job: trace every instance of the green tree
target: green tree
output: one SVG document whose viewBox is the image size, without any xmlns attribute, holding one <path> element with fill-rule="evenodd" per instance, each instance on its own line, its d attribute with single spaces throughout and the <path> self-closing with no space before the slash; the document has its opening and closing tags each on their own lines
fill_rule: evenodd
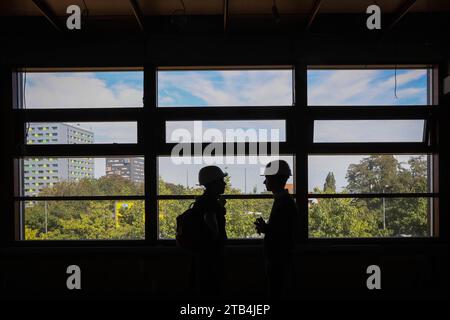
<svg viewBox="0 0 450 320">
<path fill-rule="evenodd" d="M 347 189 L 352 193 L 405 193 L 426 192 L 428 180 L 427 177 L 427 162 L 425 157 L 411 157 L 406 164 L 402 164 L 392 155 L 371 155 L 361 160 L 359 164 L 351 164 L 348 169 L 347 174 L 348 184 Z M 360 199 L 359 202 L 364 203 L 368 210 L 377 216 L 378 224 L 380 229 L 384 227 L 384 221 L 386 221 L 386 233 L 392 236 L 408 235 L 415 236 L 426 236 L 428 232 L 427 230 L 428 212 L 428 200 L 424 198 L 374 198 L 372 199 Z"/>
<path fill-rule="evenodd" d="M 25 214 L 25 239 L 143 239 L 145 234 L 145 218 L 144 201 L 35 201 L 26 203 Z M 309 204 L 309 233 L 311 237 L 371 237 L 407 235 L 426 236 L 427 232 L 429 204 L 426 198 L 376 198 L 372 199 L 360 198 L 323 198 Z M 372 155 L 363 159 L 357 164 L 350 164 L 347 173 L 348 184 L 344 192 L 349 193 L 425 192 L 428 190 L 427 163 L 425 157 L 412 157 L 405 163 L 400 163 L 391 155 Z M 143 194 L 144 188 L 142 184 L 135 184 L 126 179 L 114 175 L 93 179 L 83 179 L 79 181 L 64 181 L 42 191 L 41 195 L 56 196 L 95 195 L 130 195 Z M 273 199 L 229 199 L 226 204 L 227 212 L 227 231 L 229 238 L 244 238 L 257 237 L 253 222 L 258 216 L 268 220 Z M 158 227 L 160 239 L 174 239 L 176 230 L 176 217 L 185 211 L 194 200 L 190 199 L 158 200 Z M 203 188 L 191 187 L 166 182 L 158 178 L 158 194 L 163 195 L 186 195 L 197 196 L 203 193 Z M 334 175 L 331 171 L 327 176 L 322 190 L 315 188 L 314 193 L 336 193 L 336 183 Z M 241 194 L 240 190 L 232 187 L 228 176 L 225 194 Z M 386 217 L 386 229 L 383 229 L 383 217 Z"/>
<path fill-rule="evenodd" d="M 115 208 L 115 201 L 36 201 L 26 203 L 25 214 L 25 239 L 126 239 L 131 238 L 135 239 L 144 238 L 144 212 L 143 201 L 130 202 L 129 208 Z M 40 195 L 49 196 L 105 195 L 132 195 L 143 194 L 143 184 L 135 184 L 129 180 L 116 175 L 102 177 L 98 179 L 90 179 L 86 178 L 79 181 L 63 181 L 41 191 Z"/>
<path fill-rule="evenodd" d="M 428 206 L 428 199 L 420 198 L 387 198 L 321 198 L 309 203 L 309 232 L 311 237 L 374 237 L 407 235 L 422 236 L 427 236 Z M 427 192 L 427 160 L 423 157 L 412 157 L 405 163 L 400 163 L 393 155 L 371 155 L 364 158 L 357 164 L 350 164 L 346 176 L 349 183 L 343 193 L 378 193 L 382 194 L 392 192 L 404 193 Z M 314 193 L 332 193 L 336 190 L 334 176 L 329 173 L 324 184 L 324 191 L 315 187 Z"/>
<path fill-rule="evenodd" d="M 325 193 L 335 193 L 336 191 L 336 181 L 333 172 L 329 172 L 326 178 L 323 189 Z"/>
<path fill-rule="evenodd" d="M 309 236 L 321 238 L 366 237 L 380 236 L 382 235 L 379 231 L 376 218 L 369 211 L 365 206 L 354 199 L 348 198 L 319 198 L 314 201 L 309 203 Z M 320 194 L 323 192 L 317 188 L 313 191 Z"/>
</svg>

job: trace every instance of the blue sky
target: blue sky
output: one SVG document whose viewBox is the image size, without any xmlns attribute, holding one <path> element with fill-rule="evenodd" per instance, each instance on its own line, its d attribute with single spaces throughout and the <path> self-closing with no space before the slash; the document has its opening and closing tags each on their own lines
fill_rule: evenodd
<svg viewBox="0 0 450 320">
<path fill-rule="evenodd" d="M 82 72 L 68 73 L 64 72 L 46 73 L 28 73 L 26 77 L 26 106 L 29 109 L 44 108 L 52 109 L 63 108 L 85 108 L 134 107 L 142 107 L 143 83 L 143 72 L 124 72 Z"/>
<path fill-rule="evenodd" d="M 223 105 L 244 106 L 249 104 L 258 105 L 292 105 L 292 84 L 290 71 L 260 71 L 254 76 L 238 71 L 226 71 L 232 74 L 221 71 L 201 71 L 178 72 L 169 71 L 159 74 L 159 106 L 219 106 Z M 319 105 L 425 105 L 427 101 L 427 79 L 426 70 L 397 70 L 396 75 L 394 70 L 309 70 L 308 75 L 308 102 L 310 106 Z M 383 121 L 358 121 L 322 122 L 316 123 L 315 137 L 316 141 L 327 142 L 340 141 L 351 142 L 420 141 L 423 133 L 423 121 L 411 121 L 398 120 L 389 122 Z M 333 171 L 336 177 L 339 191 L 347 185 L 345 176 L 348 164 L 357 163 L 365 156 L 356 155 L 352 156 L 318 157 L 310 158 L 309 175 L 309 191 L 315 186 L 322 187 L 328 171 Z M 179 172 L 182 178 L 177 178 L 177 170 L 173 168 L 167 169 L 168 165 L 162 165 L 160 173 L 166 180 L 194 186 L 196 168 L 192 168 L 192 172 L 184 172 L 189 170 L 187 165 Z M 233 185 L 243 189 L 243 175 L 245 170 L 247 176 L 247 191 L 249 183 L 257 185 L 259 192 L 262 180 L 256 177 L 258 169 L 254 166 L 239 166 L 240 173 L 232 181 Z M 192 122 L 178 123 L 176 127 L 184 127 L 192 133 Z M 271 127 L 269 123 L 254 124 L 255 129 Z M 398 160 L 405 163 L 411 155 L 396 156 Z M 229 126 L 213 125 L 222 132 Z M 259 96 L 261 84 L 264 84 L 264 97 Z M 175 124 L 171 124 L 167 131 L 168 135 L 173 132 Z M 252 92 L 251 99 L 246 92 Z M 283 127 L 271 126 L 278 129 Z M 205 124 L 205 128 L 212 127 Z M 245 129 L 249 126 L 241 125 Z M 237 128 L 235 123 L 232 127 Z"/>
<path fill-rule="evenodd" d="M 120 85 L 130 86 L 139 90 L 143 90 L 143 72 L 127 71 L 121 72 L 95 72 L 95 78 L 104 81 L 107 87 L 112 87 Z"/>
<path fill-rule="evenodd" d="M 427 102 L 427 73 L 425 69 L 395 70 L 386 70 L 361 69 L 357 70 L 309 70 L 307 83 L 308 85 L 308 104 L 312 106 L 315 105 L 338 105 L 342 106 L 349 105 L 425 105 Z"/>
<path fill-rule="evenodd" d="M 185 106 L 259 106 L 292 105 L 292 70 L 220 70 L 218 71 L 159 71 L 158 76 L 158 107 Z M 427 81 L 426 70 L 398 70 L 395 78 L 395 70 L 308 70 L 308 104 L 312 107 L 319 105 L 425 105 L 427 101 Z M 59 108 L 142 107 L 143 81 L 143 72 L 132 72 L 31 73 L 27 75 L 26 100 L 27 108 Z M 388 141 L 394 138 L 399 141 L 416 141 L 420 138 L 423 127 L 422 121 L 399 121 L 390 123 L 374 121 L 350 122 L 316 122 L 315 140 L 324 142 L 341 141 Z M 362 155 L 330 158 L 314 158 L 310 165 L 309 182 L 311 190 L 313 186 L 322 186 L 328 172 L 333 171 L 337 179 L 338 188 L 346 185 L 345 177 L 346 169 L 350 163 L 360 162 Z M 81 125 L 90 128 L 95 132 L 96 143 L 125 142 L 133 142 L 136 138 L 136 125 L 132 123 L 121 123 L 113 125 L 105 123 L 86 123 Z M 284 122 L 274 121 L 248 122 L 250 121 L 216 122 L 211 121 L 202 123 L 204 129 L 217 129 L 216 133 L 224 134 L 226 129 L 279 129 L 281 141 L 285 138 Z M 228 166 L 234 187 L 245 189 L 244 171 L 247 175 L 247 191 L 256 184 L 258 191 L 263 191 L 262 180 L 259 176 L 259 171 L 265 163 L 253 165 Z M 182 166 L 178 168 L 163 163 L 160 167 L 160 173 L 163 178 L 171 182 L 183 184 L 195 185 L 198 168 Z M 167 132 L 170 136 L 176 128 L 183 129 L 193 136 L 192 122 L 183 122 L 169 125 Z M 96 163 L 96 176 L 104 175 L 104 160 L 98 159 Z M 399 160 L 406 160 L 404 155 Z M 186 175 L 186 167 L 190 171 Z"/>
<path fill-rule="evenodd" d="M 158 74 L 158 106 L 237 106 L 292 105 L 292 70 L 230 70 L 212 71 L 208 70 L 206 71 L 160 71 Z"/>
</svg>

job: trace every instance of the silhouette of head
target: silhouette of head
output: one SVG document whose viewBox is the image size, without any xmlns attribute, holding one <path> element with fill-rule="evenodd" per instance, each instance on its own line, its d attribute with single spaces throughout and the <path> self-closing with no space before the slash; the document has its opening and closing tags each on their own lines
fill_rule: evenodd
<svg viewBox="0 0 450 320">
<path fill-rule="evenodd" d="M 205 193 L 216 195 L 224 194 L 226 183 L 223 178 L 227 176 L 227 173 L 224 173 L 219 167 L 215 166 L 207 166 L 202 168 L 199 172 L 199 184 L 204 186 L 206 190 Z"/>
<path fill-rule="evenodd" d="M 284 190 L 287 181 L 292 174 L 289 166 L 287 162 L 283 160 L 278 160 L 269 162 L 266 166 L 264 173 L 265 179 L 263 183 L 266 185 L 266 189 L 269 191 L 275 192 Z"/>
</svg>

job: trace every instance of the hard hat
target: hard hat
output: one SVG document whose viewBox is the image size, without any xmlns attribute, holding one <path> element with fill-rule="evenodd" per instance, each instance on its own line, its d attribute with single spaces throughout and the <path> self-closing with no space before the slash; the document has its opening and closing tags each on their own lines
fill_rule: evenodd
<svg viewBox="0 0 450 320">
<path fill-rule="evenodd" d="M 222 179 L 228 175 L 228 174 L 223 172 L 219 167 L 215 166 L 207 166 L 200 169 L 198 177 L 200 185 L 204 185 L 214 181 Z"/>
<path fill-rule="evenodd" d="M 268 163 L 265 168 L 263 176 L 268 176 L 277 175 L 284 176 L 290 176 L 292 175 L 291 170 L 287 162 L 283 160 L 276 160 Z"/>
</svg>

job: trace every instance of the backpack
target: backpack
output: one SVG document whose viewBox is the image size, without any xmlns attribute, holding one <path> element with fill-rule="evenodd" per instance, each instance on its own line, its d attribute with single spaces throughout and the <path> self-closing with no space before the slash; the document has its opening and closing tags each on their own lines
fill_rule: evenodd
<svg viewBox="0 0 450 320">
<path fill-rule="evenodd" d="M 197 211 L 195 207 L 195 202 L 193 202 L 186 211 L 179 215 L 176 219 L 176 240 L 177 246 L 184 249 L 194 251 L 192 250 L 198 249 L 198 238 L 200 231 L 202 221 L 201 220 L 201 215 L 197 214 Z"/>
</svg>

